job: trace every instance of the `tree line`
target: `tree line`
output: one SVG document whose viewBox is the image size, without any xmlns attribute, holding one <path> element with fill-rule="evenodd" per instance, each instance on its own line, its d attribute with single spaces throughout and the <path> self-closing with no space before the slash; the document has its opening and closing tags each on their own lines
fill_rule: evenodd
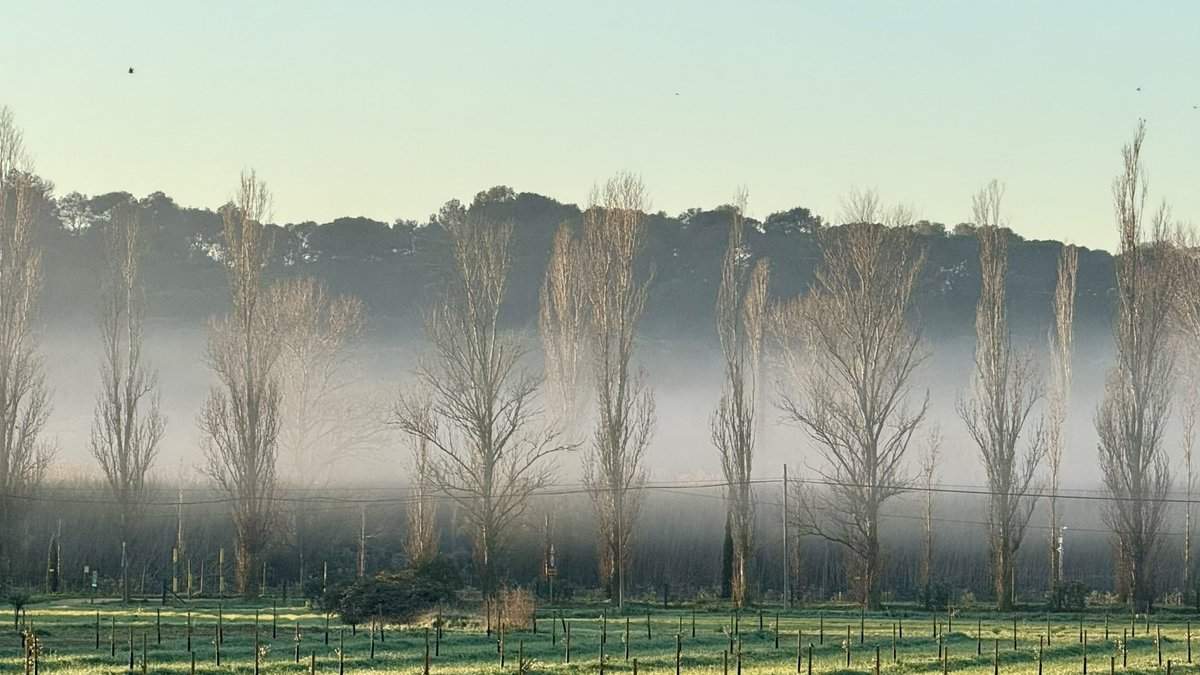
<svg viewBox="0 0 1200 675">
<path fill-rule="evenodd" d="M 291 509 L 281 490 L 313 478 L 388 427 L 407 444 L 413 495 L 406 502 L 404 559 L 411 563 L 439 556 L 439 503 L 449 502 L 471 552 L 475 578 L 485 598 L 498 593 L 534 498 L 556 484 L 556 460 L 569 451 L 583 456 L 583 489 L 591 503 L 598 581 L 619 608 L 638 581 L 630 578 L 647 486 L 644 459 L 659 421 L 654 391 L 637 351 L 656 269 L 647 255 L 651 238 L 648 190 L 637 175 L 621 173 L 597 185 L 578 219 L 557 227 L 537 292 L 540 349 L 506 318 L 518 227 L 481 206 L 512 195 L 481 195 L 471 207 L 451 200 L 432 219 L 445 261 L 423 312 L 428 354 L 413 366 L 414 380 L 379 417 L 347 394 L 345 348 L 362 331 L 364 303 L 305 276 L 277 274 L 279 229 L 269 225 L 272 194 L 253 170 L 242 175 L 233 199 L 219 210 L 220 236 L 197 244 L 225 275 L 226 306 L 210 322 L 205 360 L 213 381 L 196 421 L 202 432 L 204 474 L 230 511 L 233 587 L 248 598 L 260 594 L 266 561 L 284 521 L 299 540 L 311 536 L 305 499 Z M 926 224 L 901 205 L 886 207 L 873 190 L 848 194 L 838 227 L 802 218 L 819 255 L 805 288 L 782 296 L 768 292 L 779 264 L 746 244 L 748 232 L 767 233 L 768 224 L 746 223 L 747 194 L 741 190 L 728 208 L 711 312 L 722 358 L 722 392 L 710 415 L 712 449 L 722 464 L 729 594 L 739 607 L 753 600 L 758 501 L 754 456 L 770 408 L 795 429 L 802 473 L 782 490 L 796 507 L 782 516 L 798 537 L 828 542 L 843 556 L 845 584 L 866 608 L 877 609 L 885 596 L 882 524 L 890 504 L 906 493 L 926 491 L 921 584 L 929 594 L 936 545 L 932 515 L 940 452 L 940 432 L 929 419 L 929 395 L 914 388 L 914 376 L 932 355 L 917 315 L 917 294 L 927 263 Z M 1165 431 L 1176 398 L 1185 412 L 1185 527 L 1190 528 L 1192 397 L 1177 397 L 1180 380 L 1190 375 L 1200 329 L 1200 265 L 1190 233 L 1175 223 L 1165 205 L 1149 214 L 1141 157 L 1145 128 L 1139 126 L 1112 187 L 1120 247 L 1115 264 L 1114 361 L 1094 417 L 1119 594 L 1141 612 L 1153 605 L 1171 473 Z M 1001 610 L 1016 602 L 1017 563 L 1038 499 L 1049 499 L 1049 532 L 1056 532 L 1077 291 L 1078 250 L 1060 248 L 1045 352 L 1015 348 L 1009 322 L 1008 246 L 1015 238 L 1003 217 L 1004 185 L 994 180 L 972 198 L 979 270 L 974 371 L 957 407 L 986 477 L 988 558 L 993 595 Z M 55 453 L 43 436 L 51 404 L 34 326 L 41 285 L 41 210 L 52 206 L 52 185 L 35 174 L 12 114 L 4 108 L 0 126 L 0 549 L 6 579 L 11 576 L 10 545 Z M 143 356 L 145 223 L 134 203 L 116 202 L 96 231 L 103 238 L 106 270 L 97 311 L 103 353 L 90 448 L 106 479 L 122 542 L 121 591 L 129 597 L 129 546 L 144 514 L 163 430 L 156 372 Z M 557 563 L 548 524 L 542 571 L 553 576 Z M 1053 543 L 1046 572 L 1052 587 L 1063 583 Z M 356 571 L 366 574 L 365 510 Z M 295 457 L 296 476 L 280 476 L 279 457 Z M 782 558 L 802 558 L 799 543 L 787 539 Z M 179 527 L 172 558 L 188 545 Z M 1040 359 L 1050 360 L 1050 383 L 1041 378 Z"/>
</svg>

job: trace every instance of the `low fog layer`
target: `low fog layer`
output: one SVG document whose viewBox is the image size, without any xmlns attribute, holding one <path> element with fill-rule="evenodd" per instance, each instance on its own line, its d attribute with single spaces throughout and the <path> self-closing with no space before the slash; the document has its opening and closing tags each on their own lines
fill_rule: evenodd
<svg viewBox="0 0 1200 675">
<path fill-rule="evenodd" d="M 710 437 L 709 417 L 720 396 L 720 356 L 713 341 L 678 335 L 675 339 L 645 338 L 641 344 L 641 365 L 656 393 L 658 420 L 646 463 L 651 481 L 721 477 L 719 459 Z M 146 331 L 145 356 L 159 372 L 161 401 L 168 423 L 155 475 L 166 481 L 199 479 L 202 436 L 196 418 L 213 379 L 204 359 L 208 332 L 201 316 L 192 321 L 152 319 Z M 60 448 L 54 472 L 58 475 L 94 475 L 97 470 L 87 446 L 97 387 L 100 354 L 95 321 L 81 317 L 48 322 L 40 337 L 55 407 L 47 431 Z M 939 426 L 944 440 L 940 479 L 947 483 L 981 484 L 984 480 L 976 446 L 970 441 L 954 406 L 969 384 L 974 346 L 973 335 L 926 335 L 927 358 L 912 391 L 914 404 L 927 389 L 930 399 L 929 423 Z M 384 320 L 371 324 L 354 347 L 350 365 L 353 391 L 382 425 L 394 396 L 411 380 L 413 366 L 427 351 L 426 342 L 395 322 Z M 1078 335 L 1067 439 L 1065 488 L 1099 487 L 1093 416 L 1112 357 L 1111 334 L 1098 330 Z M 755 458 L 755 474 L 777 479 L 786 462 L 793 477 L 803 477 L 808 463 L 817 464 L 812 444 L 801 429 L 784 421 L 778 409 L 769 405 L 762 416 L 763 428 Z M 374 450 L 339 459 L 331 482 L 407 483 L 408 449 L 400 434 L 385 432 Z M 579 482 L 579 452 L 559 459 L 561 482 Z M 1046 345 L 1029 336 L 1024 342 L 1044 362 Z M 531 366 L 540 367 L 541 352 L 532 352 Z M 536 350 L 536 334 L 528 330 L 528 338 Z M 773 380 L 767 396 L 775 397 Z M 916 452 L 909 460 L 916 469 Z"/>
</svg>

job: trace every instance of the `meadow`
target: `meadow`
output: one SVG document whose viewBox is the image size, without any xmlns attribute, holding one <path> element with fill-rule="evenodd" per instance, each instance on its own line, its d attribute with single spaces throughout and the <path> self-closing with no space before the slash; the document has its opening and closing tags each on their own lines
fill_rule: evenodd
<svg viewBox="0 0 1200 675">
<path fill-rule="evenodd" d="M 601 605 L 580 605 L 538 609 L 536 623 L 521 630 L 489 631 L 476 614 L 448 610 L 411 625 L 350 626 L 311 608 L 194 600 L 185 606 L 144 604 L 124 608 L 116 601 L 57 599 L 30 604 L 19 616 L 8 615 L 0 642 L 0 673 L 26 672 L 23 644 L 37 638 L 37 673 L 255 673 L 365 673 L 425 673 L 448 673 L 738 673 L 1074 673 L 1191 671 L 1193 615 L 1168 609 L 1146 617 L 1094 609 L 1082 614 L 1047 614 L 1036 611 L 1002 614 L 986 610 L 930 613 L 904 606 L 867 614 L 847 605 L 785 610 L 776 607 L 748 608 L 735 615 L 728 607 L 631 605 L 620 615 Z"/>
</svg>

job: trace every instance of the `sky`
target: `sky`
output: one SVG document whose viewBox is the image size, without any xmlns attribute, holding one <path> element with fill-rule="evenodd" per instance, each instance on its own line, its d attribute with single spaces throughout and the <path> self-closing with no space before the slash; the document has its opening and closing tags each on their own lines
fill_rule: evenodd
<svg viewBox="0 0 1200 675">
<path fill-rule="evenodd" d="M 57 2 L 0 3 L 0 103 L 13 109 L 40 173 L 55 181 L 59 192 L 164 191 L 183 205 L 216 207 L 232 195 L 240 170 L 253 167 L 270 184 L 276 222 L 325 221 L 341 216 L 423 219 L 443 203 L 501 183 L 578 204 L 596 182 L 620 170 L 639 172 L 650 190 L 653 209 L 672 213 L 729 202 L 739 186 L 748 188 L 753 217 L 802 204 L 836 220 L 842 196 L 854 188 L 876 188 L 885 201 L 909 204 L 920 217 L 953 224 L 970 218 L 970 196 L 992 177 L 1007 183 L 1006 219 L 1022 235 L 1106 248 L 1115 243 L 1110 184 L 1139 117 L 1147 119 L 1146 161 L 1153 200 L 1168 199 L 1178 220 L 1200 222 L 1200 3 L 984 2 L 706 2 L 687 1 L 405 2 Z"/>
</svg>

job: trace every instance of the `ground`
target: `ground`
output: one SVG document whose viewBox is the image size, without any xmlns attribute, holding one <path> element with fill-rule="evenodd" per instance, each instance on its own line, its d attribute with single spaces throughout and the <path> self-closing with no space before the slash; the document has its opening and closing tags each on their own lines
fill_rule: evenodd
<svg viewBox="0 0 1200 675">
<path fill-rule="evenodd" d="M 438 644 L 435 631 L 429 631 L 431 673 L 516 673 L 519 655 L 533 661 L 528 672 L 599 673 L 603 611 L 607 615 L 606 672 L 630 673 L 636 658 L 638 673 L 674 673 L 678 646 L 682 673 L 719 673 L 736 673 L 740 633 L 741 673 L 797 673 L 797 643 L 801 644 L 800 671 L 808 671 L 811 644 L 812 673 L 873 673 L 877 654 L 881 673 L 940 673 L 943 667 L 934 630 L 944 635 L 947 671 L 991 674 L 996 658 L 1001 673 L 1037 673 L 1039 643 L 1047 634 L 1047 614 L 1035 611 L 1011 614 L 977 611 L 932 614 L 905 607 L 864 615 L 845 605 L 778 612 L 778 647 L 775 607 L 744 610 L 734 624 L 733 652 L 729 657 L 731 610 L 717 607 L 663 609 L 639 605 L 619 616 L 598 605 L 540 609 L 537 630 L 511 631 L 504 636 L 504 665 L 502 669 L 496 634 L 490 636 L 472 620 L 454 619 Z M 49 600 L 28 606 L 25 616 L 42 644 L 38 673 L 128 673 L 132 635 L 134 672 L 143 672 L 143 641 L 147 673 L 189 673 L 194 653 L 196 673 L 254 673 L 256 617 L 261 673 L 307 673 L 313 657 L 317 673 L 399 673 L 419 673 L 423 670 L 427 625 L 387 626 L 381 640 L 377 633 L 371 658 L 371 630 L 344 626 L 331 618 L 326 644 L 326 615 L 298 607 L 280 607 L 273 620 L 272 604 L 196 601 L 186 607 L 145 604 L 124 610 L 116 601 Z M 1136 619 L 1136 634 L 1128 640 L 1128 667 L 1123 669 L 1122 633 L 1131 629 L 1130 615 L 1093 610 L 1085 614 L 1058 614 L 1049 616 L 1050 640 L 1043 653 L 1044 673 L 1085 673 L 1081 632 L 1086 632 L 1088 669 L 1095 674 L 1115 669 L 1144 674 L 1188 669 L 1191 614 L 1167 611 Z M 22 672 L 22 640 L 9 613 L 0 627 L 0 672 Z M 219 613 L 224 633 L 218 668 L 214 640 Z M 571 658 L 566 664 L 564 624 L 571 626 Z M 191 654 L 187 649 L 188 611 L 193 625 Z M 300 663 L 295 663 L 296 627 L 300 627 Z M 625 657 L 626 618 L 629 626 L 629 662 Z M 850 643 L 850 667 L 846 666 L 847 629 Z M 344 661 L 339 667 L 339 646 L 344 644 Z"/>
</svg>

